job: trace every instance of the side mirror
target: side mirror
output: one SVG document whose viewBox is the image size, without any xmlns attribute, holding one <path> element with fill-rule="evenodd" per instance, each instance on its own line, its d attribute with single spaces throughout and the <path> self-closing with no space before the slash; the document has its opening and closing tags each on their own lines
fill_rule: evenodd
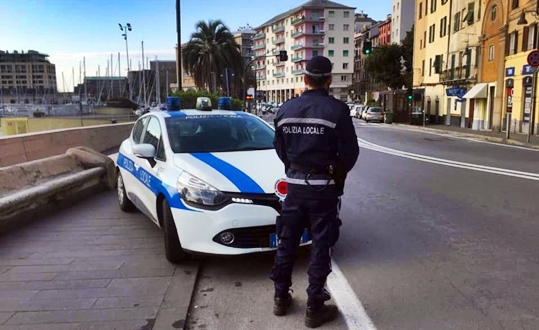
<svg viewBox="0 0 539 330">
<path fill-rule="evenodd" d="M 156 151 L 154 146 L 150 144 L 137 144 L 132 146 L 132 150 L 134 155 L 137 157 L 147 159 L 153 159 Z"/>
</svg>

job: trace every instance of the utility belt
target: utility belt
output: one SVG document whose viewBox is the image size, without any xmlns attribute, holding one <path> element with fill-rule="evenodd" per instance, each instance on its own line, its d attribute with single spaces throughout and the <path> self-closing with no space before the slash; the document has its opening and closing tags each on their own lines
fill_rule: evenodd
<svg viewBox="0 0 539 330">
<path fill-rule="evenodd" d="M 291 163 L 289 168 L 308 174 L 323 174 L 332 176 L 334 173 L 334 169 L 333 165 L 324 166 L 320 167 L 321 166 L 317 167 L 306 166 L 294 163 Z"/>
<path fill-rule="evenodd" d="M 295 163 L 291 163 L 288 168 L 305 173 L 305 177 L 303 180 L 299 179 L 287 179 L 288 182 L 294 184 L 305 184 L 318 191 L 323 191 L 327 186 L 332 185 L 336 185 L 340 192 L 344 190 L 344 185 L 347 173 L 339 167 L 333 165 L 312 167 Z M 326 175 L 330 177 L 326 180 L 314 179 L 310 179 L 312 175 Z M 312 186 L 321 186 L 321 188 L 316 189 Z"/>
</svg>

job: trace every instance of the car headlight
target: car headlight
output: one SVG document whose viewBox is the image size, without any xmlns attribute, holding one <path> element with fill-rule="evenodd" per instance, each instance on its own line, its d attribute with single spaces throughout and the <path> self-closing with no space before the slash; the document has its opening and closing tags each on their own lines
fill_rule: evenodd
<svg viewBox="0 0 539 330">
<path fill-rule="evenodd" d="M 177 184 L 177 189 L 182 199 L 189 203 L 197 204 L 201 206 L 218 206 L 227 202 L 230 199 L 217 189 L 205 182 L 193 176 L 186 172 L 183 172 L 178 179 Z"/>
</svg>

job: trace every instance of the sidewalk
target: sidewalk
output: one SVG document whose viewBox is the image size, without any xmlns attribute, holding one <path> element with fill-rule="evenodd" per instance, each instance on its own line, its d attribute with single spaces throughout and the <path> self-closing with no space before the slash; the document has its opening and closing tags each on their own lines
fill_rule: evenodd
<svg viewBox="0 0 539 330">
<path fill-rule="evenodd" d="M 40 219 L 25 227 L 0 237 L 0 330 L 22 329 L 43 330 L 111 330 L 146 330 L 183 329 L 198 271 L 198 262 L 194 261 L 179 265 L 170 264 L 164 257 L 162 231 L 141 213 L 125 214 L 118 209 L 115 192 L 109 191 L 98 195 L 71 208 Z"/>
<path fill-rule="evenodd" d="M 400 128 L 421 131 L 427 131 L 442 134 L 448 134 L 463 137 L 476 138 L 492 142 L 514 145 L 535 149 L 539 149 L 539 135 L 532 135 L 529 144 L 527 141 L 527 134 L 512 133 L 509 140 L 506 137 L 506 132 L 488 131 L 481 131 L 452 126 L 440 125 L 427 125 L 426 127 L 415 125 L 396 123 L 391 124 Z"/>
</svg>

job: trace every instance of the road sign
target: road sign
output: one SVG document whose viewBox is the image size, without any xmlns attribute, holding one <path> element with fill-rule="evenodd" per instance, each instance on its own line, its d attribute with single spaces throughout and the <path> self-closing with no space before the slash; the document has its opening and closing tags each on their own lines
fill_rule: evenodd
<svg viewBox="0 0 539 330">
<path fill-rule="evenodd" d="M 527 62 L 530 66 L 534 67 L 538 67 L 539 65 L 539 52 L 538 50 L 534 50 L 530 52 L 527 57 Z"/>
</svg>

